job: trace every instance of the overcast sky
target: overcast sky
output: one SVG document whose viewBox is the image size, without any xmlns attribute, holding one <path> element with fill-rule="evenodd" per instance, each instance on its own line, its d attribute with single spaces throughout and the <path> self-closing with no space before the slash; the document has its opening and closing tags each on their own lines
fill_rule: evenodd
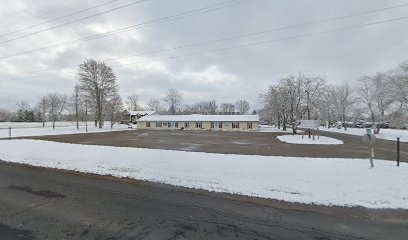
<svg viewBox="0 0 408 240">
<path fill-rule="evenodd" d="M 0 11 L 0 108 L 14 110 L 18 101 L 26 100 L 32 107 L 41 95 L 53 92 L 70 94 L 76 81 L 77 66 L 86 59 L 92 58 L 102 60 L 111 65 L 119 80 L 121 97 L 125 98 L 132 93 L 137 93 L 145 104 L 151 97 L 163 99 L 168 89 L 175 88 L 183 92 L 183 103 L 193 103 L 198 101 L 214 99 L 219 103 L 234 102 L 240 99 L 247 99 L 253 108 L 259 106 L 258 96 L 270 84 L 285 76 L 302 72 L 308 75 L 325 76 L 330 83 L 355 82 L 360 76 L 386 70 L 408 59 L 408 19 L 310 36 L 313 33 L 408 16 L 408 6 L 364 14 L 364 12 L 408 3 L 401 0 L 287 0 L 283 1 L 265 0 L 151 0 L 133 4 L 137 0 L 81 0 L 62 1 L 36 0 L 2 0 Z M 276 29 L 315 21 L 321 22 L 300 27 L 214 42 L 215 40 Z M 131 26 L 138 26 L 138 29 L 128 29 L 106 36 L 85 41 L 66 42 Z M 352 17 L 324 22 L 320 21 L 352 14 L 361 14 Z M 165 18 L 189 11 L 190 14 L 181 19 Z M 48 30 L 56 26 L 87 17 L 83 20 Z M 260 42 L 268 42 L 245 47 L 235 47 Z M 151 53 L 132 57 L 123 57 L 147 52 Z M 213 42 L 197 46 L 197 42 Z M 174 49 L 152 53 L 162 49 Z M 194 47 L 181 47 L 194 44 Z M 94 8 L 103 3 L 108 4 Z M 31 53 L 20 54 L 27 51 Z"/>
</svg>

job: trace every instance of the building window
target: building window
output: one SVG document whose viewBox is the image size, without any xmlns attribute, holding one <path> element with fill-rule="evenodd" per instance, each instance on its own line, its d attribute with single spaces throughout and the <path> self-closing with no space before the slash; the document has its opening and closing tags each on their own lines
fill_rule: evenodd
<svg viewBox="0 0 408 240">
<path fill-rule="evenodd" d="M 184 122 L 185 128 L 189 128 L 189 122 L 185 122 L 185 124 Z"/>
<path fill-rule="evenodd" d="M 222 128 L 222 122 L 211 122 L 211 128 Z"/>
<path fill-rule="evenodd" d="M 248 123 L 247 124 L 247 129 L 252 129 L 252 123 L 250 122 Z"/>
<path fill-rule="evenodd" d="M 169 122 L 167 122 L 167 125 L 169 129 L 171 127 L 171 123 Z"/>
<path fill-rule="evenodd" d="M 162 122 L 156 122 L 156 128 L 161 128 L 162 126 Z"/>
<path fill-rule="evenodd" d="M 196 122 L 195 126 L 196 124 L 196 128 L 202 128 L 202 122 Z"/>
<path fill-rule="evenodd" d="M 175 122 L 175 127 L 178 128 L 178 122 Z"/>
<path fill-rule="evenodd" d="M 167 127 L 167 122 L 163 122 L 163 127 Z"/>
<path fill-rule="evenodd" d="M 150 122 L 146 122 L 146 127 L 150 127 Z"/>
<path fill-rule="evenodd" d="M 232 124 L 232 128 L 235 129 L 239 129 L 239 122 L 233 122 Z"/>
</svg>

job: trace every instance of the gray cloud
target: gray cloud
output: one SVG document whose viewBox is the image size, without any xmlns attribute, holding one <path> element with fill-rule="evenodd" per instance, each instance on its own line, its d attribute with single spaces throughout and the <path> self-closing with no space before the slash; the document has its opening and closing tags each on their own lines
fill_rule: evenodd
<svg viewBox="0 0 408 240">
<path fill-rule="evenodd" d="M 169 88 L 176 88 L 182 91 L 186 103 L 192 103 L 198 100 L 216 99 L 219 103 L 247 99 L 256 108 L 258 95 L 271 83 L 282 77 L 301 71 L 311 75 L 326 76 L 329 82 L 354 81 L 362 75 L 386 70 L 405 60 L 408 46 L 408 32 L 404 31 L 407 20 L 307 37 L 281 41 L 225 51 L 211 52 L 216 49 L 261 41 L 265 41 L 372 22 L 390 18 L 408 16 L 407 7 L 351 18 L 222 42 L 205 46 L 181 49 L 114 61 L 106 61 L 110 65 L 115 65 L 144 62 L 113 68 L 119 79 L 122 97 L 136 92 L 144 103 L 153 97 L 162 99 Z M 33 74 L 23 80 L 18 74 L 69 65 L 77 65 L 87 58 L 106 59 L 154 50 L 169 48 L 205 41 L 325 19 L 405 3 L 399 0 L 385 1 L 362 0 L 358 1 L 294 0 L 284 1 L 254 0 L 248 2 L 172 22 L 168 22 L 92 40 L 47 49 L 20 56 L 0 60 L 0 108 L 14 108 L 17 101 L 24 100 L 34 103 L 39 96 L 53 91 L 70 94 L 75 81 L 75 73 L 63 74 L 67 72 L 76 71 L 76 67 Z M 67 41 L 167 16 L 221 2 L 217 0 L 194 1 L 188 0 L 152 0 L 137 5 L 26 38 L 0 45 L 1 56 Z M 54 1 L 51 6 L 49 1 L 21 1 L 5 0 L 0 11 L 0 34 L 26 26 L 42 22 L 101 3 L 98 1 Z M 131 2 L 131 0 L 121 0 L 113 4 L 101 7 L 80 15 L 42 26 L 46 28 L 67 21 Z M 202 54 L 174 59 L 168 57 L 208 51 Z M 63 7 L 64 11 L 54 11 Z M 40 29 L 40 27 L 23 33 Z M 4 36 L 1 40 L 12 36 Z"/>
</svg>

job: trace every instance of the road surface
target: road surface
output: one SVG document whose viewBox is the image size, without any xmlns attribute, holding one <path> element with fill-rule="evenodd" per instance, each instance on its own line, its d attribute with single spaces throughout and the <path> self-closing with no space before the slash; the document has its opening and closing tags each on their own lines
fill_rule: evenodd
<svg viewBox="0 0 408 240">
<path fill-rule="evenodd" d="M 288 203 L 277 201 L 215 193 L 125 179 L 121 179 L 13 164 L 0 161 L 0 239 L 297 239 L 313 239 L 317 240 L 344 239 L 408 239 L 408 211 L 396 210 L 371 210 L 360 208 L 352 208 L 330 207 Z"/>
<path fill-rule="evenodd" d="M 361 136 L 356 136 L 338 133 L 321 132 L 322 135 L 342 140 L 345 143 L 341 145 L 314 145 L 294 144 L 284 143 L 277 139 L 277 136 L 290 133 L 285 133 L 241 132 L 192 131 L 168 130 L 145 130 L 138 129 L 131 131 L 123 131 L 98 133 L 32 137 L 30 138 L 62 142 L 82 144 L 100 145 L 126 147 L 134 147 L 160 149 L 218 153 L 252 155 L 303 157 L 342 158 L 368 158 L 369 154 L 367 146 L 362 143 Z M 376 159 L 393 160 L 397 159 L 396 142 L 385 140 L 377 140 L 375 147 L 375 153 Z M 408 162 L 408 143 L 401 143 L 401 161 Z"/>
</svg>

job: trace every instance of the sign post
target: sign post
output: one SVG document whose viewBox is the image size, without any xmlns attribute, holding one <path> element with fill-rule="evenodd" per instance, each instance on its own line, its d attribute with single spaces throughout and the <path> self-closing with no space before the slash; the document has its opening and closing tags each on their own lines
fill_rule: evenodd
<svg viewBox="0 0 408 240">
<path fill-rule="evenodd" d="M 397 165 L 399 168 L 400 162 L 400 137 L 397 137 Z"/>
<path fill-rule="evenodd" d="M 367 130 L 367 133 L 362 136 L 362 139 L 363 143 L 367 145 L 368 147 L 370 161 L 370 165 L 372 169 L 374 166 L 374 161 L 373 163 L 374 155 L 374 148 L 373 146 L 376 141 L 376 136 L 374 134 L 370 133 Z"/>
<path fill-rule="evenodd" d="M 318 140 L 319 138 L 319 134 L 320 120 L 301 120 L 301 122 L 300 127 L 303 128 L 308 129 L 309 137 L 310 139 L 311 137 L 311 131 L 313 134 L 313 140 L 315 140 L 315 129 L 317 130 L 318 134 Z M 302 137 L 303 139 L 303 134 Z"/>
</svg>

